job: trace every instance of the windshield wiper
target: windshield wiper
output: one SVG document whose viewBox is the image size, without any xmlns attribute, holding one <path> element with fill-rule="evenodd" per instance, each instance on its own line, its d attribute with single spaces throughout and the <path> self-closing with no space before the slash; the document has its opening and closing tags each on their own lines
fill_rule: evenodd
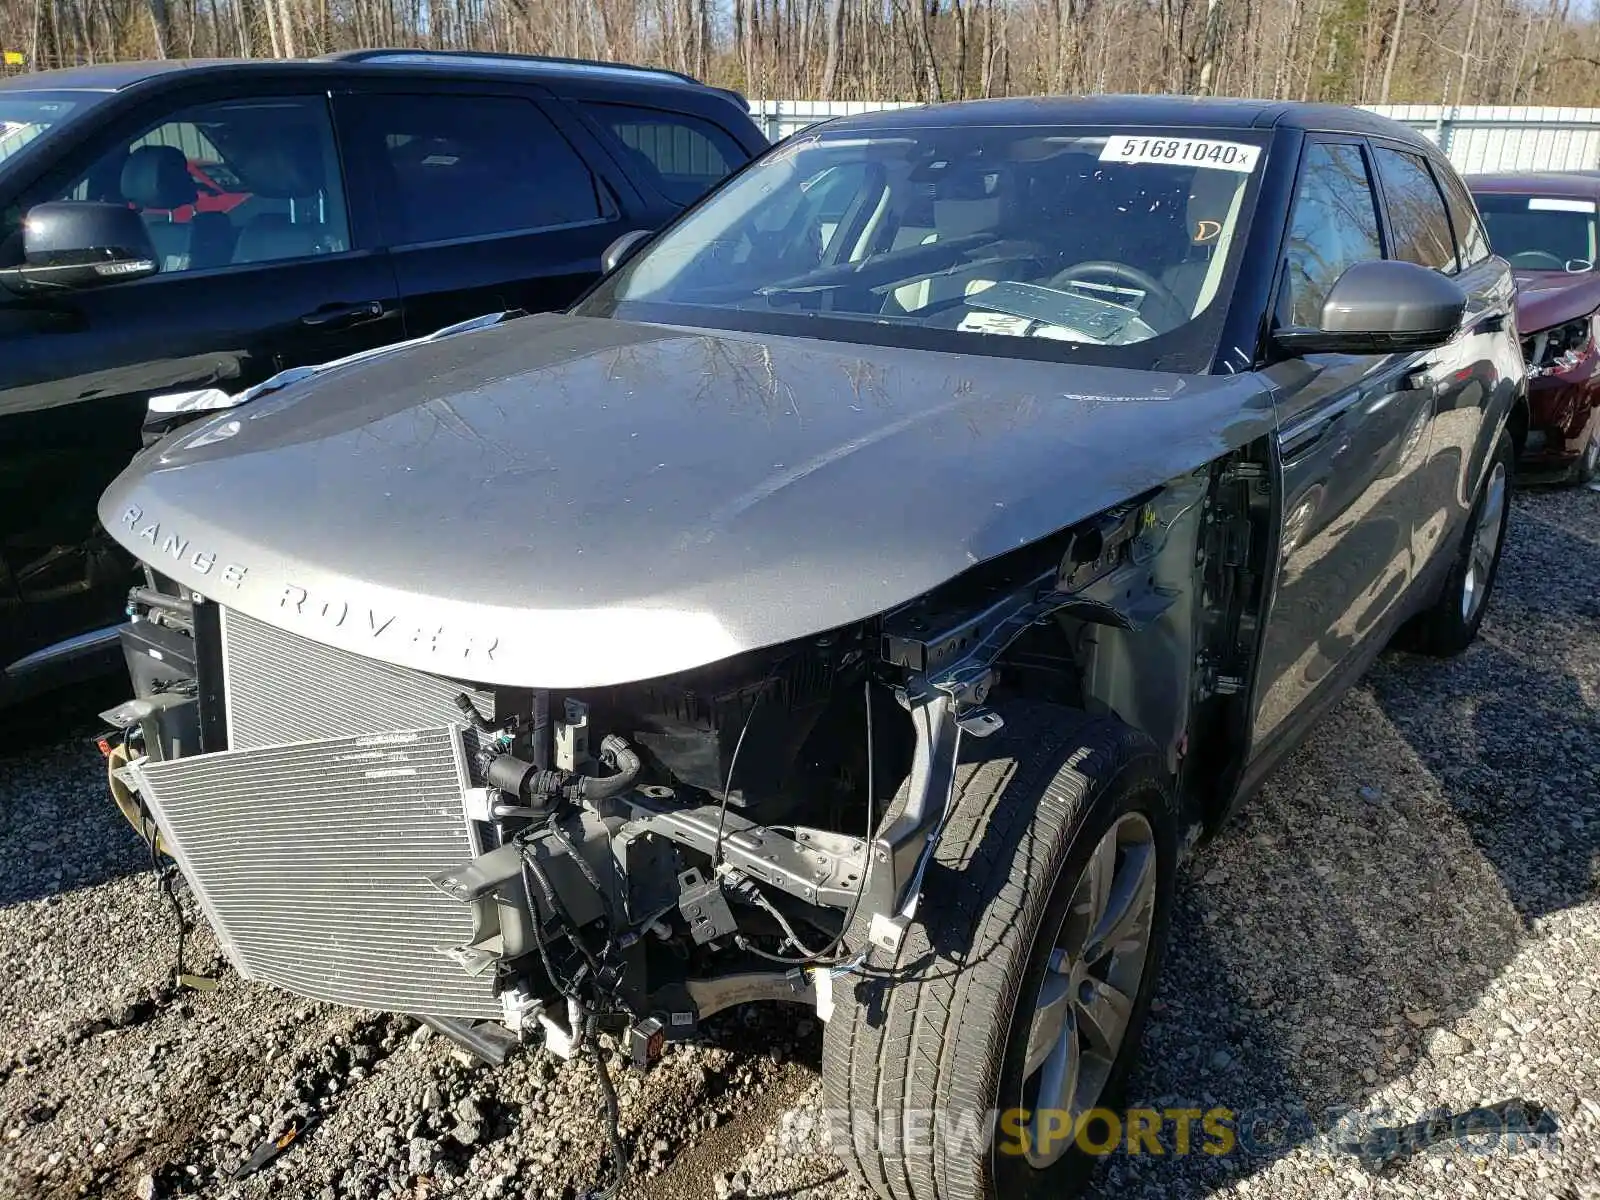
<svg viewBox="0 0 1600 1200">
<path fill-rule="evenodd" d="M 824 282 L 801 285 L 766 285 L 755 289 L 756 294 L 769 299 L 777 299 L 827 293 L 847 286 L 850 281 L 841 280 L 833 282 Z"/>
</svg>

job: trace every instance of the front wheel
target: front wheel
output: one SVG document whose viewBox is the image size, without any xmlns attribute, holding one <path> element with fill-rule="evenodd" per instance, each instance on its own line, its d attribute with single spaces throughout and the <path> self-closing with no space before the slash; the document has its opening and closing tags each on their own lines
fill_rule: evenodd
<svg viewBox="0 0 1600 1200">
<path fill-rule="evenodd" d="M 925 880 L 918 916 L 892 959 L 876 950 L 862 975 L 839 979 L 824 1044 L 824 1093 L 836 1149 L 859 1177 L 887 1200 L 978 1200 L 1066 1196 L 1083 1182 L 1107 1131 L 1085 1117 L 1119 1103 L 1148 1012 L 1173 904 L 1178 820 L 1159 757 L 1149 739 L 1117 721 L 1044 704 L 1008 710 L 1004 728 L 987 739 L 966 741 L 950 817 Z M 850 944 L 864 943 L 866 915 L 860 914 Z"/>
<path fill-rule="evenodd" d="M 1451 657 L 1464 651 L 1473 641 L 1482 622 L 1497 574 L 1510 510 L 1510 490 L 1515 450 L 1509 434 L 1503 430 L 1488 465 L 1486 478 L 1468 520 L 1456 557 L 1436 603 L 1413 619 L 1402 641 L 1406 648 L 1437 657 Z"/>
</svg>

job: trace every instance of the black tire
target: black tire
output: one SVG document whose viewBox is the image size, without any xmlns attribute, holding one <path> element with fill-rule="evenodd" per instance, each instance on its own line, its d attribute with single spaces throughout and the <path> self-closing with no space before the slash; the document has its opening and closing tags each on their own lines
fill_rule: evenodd
<svg viewBox="0 0 1600 1200">
<path fill-rule="evenodd" d="M 875 948 L 863 974 L 835 982 L 835 1009 L 825 1031 L 823 1066 L 825 1098 L 835 1148 L 855 1174 L 886 1200 L 983 1200 L 1032 1196 L 1060 1199 L 1081 1185 L 1095 1161 L 1073 1146 L 1049 1169 L 1037 1169 L 1015 1153 L 1001 1153 L 995 1116 L 1024 1104 L 1022 1072 L 1033 1009 L 1075 887 L 1101 837 L 1127 813 L 1143 814 L 1154 836 L 1156 878 L 1148 950 L 1124 1037 L 1097 1105 L 1116 1106 L 1137 1053 L 1170 923 L 1179 822 L 1159 756 L 1148 738 L 1118 721 L 1046 704 L 1004 710 L 1005 727 L 987 739 L 964 739 L 952 812 L 925 881 L 920 909 L 895 956 Z M 897 1114 L 930 1114 L 931 1137 L 894 1138 Z M 972 1120 L 989 1142 L 939 1136 L 941 1113 L 956 1124 Z M 849 944 L 864 943 L 866 915 L 860 914 Z"/>
<path fill-rule="evenodd" d="M 1510 512 L 1509 496 L 1515 461 L 1514 446 L 1508 432 L 1502 431 L 1485 472 L 1484 481 L 1462 534 L 1451 569 L 1434 604 L 1411 620 L 1400 643 L 1404 648 L 1435 657 L 1452 657 L 1464 651 L 1474 640 L 1488 608 L 1503 549 Z M 1486 571 L 1480 562 L 1476 572 L 1482 596 L 1469 611 L 1464 599 L 1470 572 L 1474 572 L 1473 551 L 1495 492 L 1497 478 L 1501 485 L 1498 537 Z"/>
<path fill-rule="evenodd" d="M 1589 439 L 1574 470 L 1573 481 L 1577 486 L 1588 486 L 1600 482 L 1600 413 L 1593 417 Z"/>
</svg>

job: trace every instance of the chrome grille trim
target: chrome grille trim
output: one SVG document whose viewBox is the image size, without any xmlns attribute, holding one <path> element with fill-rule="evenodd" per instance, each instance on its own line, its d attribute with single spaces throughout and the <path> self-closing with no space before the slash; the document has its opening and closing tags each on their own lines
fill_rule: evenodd
<svg viewBox="0 0 1600 1200">
<path fill-rule="evenodd" d="M 228 955 L 244 977 L 266 981 L 314 999 L 373 1009 L 469 1018 L 498 1018 L 502 1012 L 489 976 L 471 977 L 446 952 L 473 939 L 473 909 L 444 896 L 424 876 L 457 865 L 475 853 L 463 802 L 469 779 L 460 729 L 447 726 L 235 750 L 136 766 L 140 790 Z"/>
<path fill-rule="evenodd" d="M 463 718 L 454 698 L 465 691 L 483 717 L 493 716 L 493 697 L 461 683 L 332 648 L 224 607 L 219 614 L 228 744 L 231 749 L 245 749 L 341 735 L 351 736 L 378 730 L 463 724 Z"/>
</svg>

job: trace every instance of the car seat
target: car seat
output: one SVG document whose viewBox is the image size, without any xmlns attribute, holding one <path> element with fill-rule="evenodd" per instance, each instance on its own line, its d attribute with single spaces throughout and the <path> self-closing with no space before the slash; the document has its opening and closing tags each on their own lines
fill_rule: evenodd
<svg viewBox="0 0 1600 1200">
<path fill-rule="evenodd" d="M 929 204 L 927 214 L 932 224 L 931 230 L 902 226 L 900 238 L 905 245 L 922 244 L 959 239 L 969 235 L 995 232 L 1000 217 L 1001 197 L 976 193 L 968 195 L 959 194 L 936 197 Z M 996 280 L 1000 265 L 991 261 L 982 261 L 965 265 L 953 264 L 937 275 L 927 276 L 893 290 L 893 299 L 899 307 L 909 313 L 968 294 L 976 288 L 991 286 Z"/>
<path fill-rule="evenodd" d="M 1115 210 L 1110 216 L 1107 228 L 1114 232 L 1114 252 L 1103 255 L 1142 270 L 1165 283 L 1170 272 L 1190 260 L 1191 242 L 1187 226 L 1193 175 L 1210 173 L 1137 165 L 1119 172 Z"/>
<path fill-rule="evenodd" d="M 232 258 L 233 263 L 254 263 L 307 257 L 329 251 L 328 232 L 321 209 L 324 181 L 321 157 L 313 140 L 292 137 L 285 130 L 268 143 L 260 144 L 241 154 L 237 170 L 255 198 L 284 203 L 252 215 L 239 231 Z"/>
<path fill-rule="evenodd" d="M 1234 206 L 1242 192 L 1240 177 L 1233 172 L 1199 169 L 1194 172 L 1186 207 L 1187 249 L 1183 259 L 1162 273 L 1161 279 L 1192 315 L 1208 305 L 1220 280 L 1212 278 L 1212 265 L 1227 256 L 1227 233 L 1232 223 Z"/>
<path fill-rule="evenodd" d="M 188 221 L 174 220 L 176 210 L 196 204 L 199 189 L 189 171 L 188 160 L 181 149 L 163 144 L 134 147 L 127 155 L 120 172 L 119 190 L 124 200 L 140 209 L 159 259 L 160 271 L 167 272 L 223 265 L 230 259 L 231 227 L 223 214 L 194 212 Z"/>
<path fill-rule="evenodd" d="M 1101 165 L 1095 156 L 1071 151 L 1038 163 L 1025 177 L 1009 220 L 1008 236 L 1030 242 L 1036 249 L 1043 281 L 1076 264 L 1091 260 L 1120 257 L 1108 238 L 1116 228 L 1118 201 Z"/>
</svg>

